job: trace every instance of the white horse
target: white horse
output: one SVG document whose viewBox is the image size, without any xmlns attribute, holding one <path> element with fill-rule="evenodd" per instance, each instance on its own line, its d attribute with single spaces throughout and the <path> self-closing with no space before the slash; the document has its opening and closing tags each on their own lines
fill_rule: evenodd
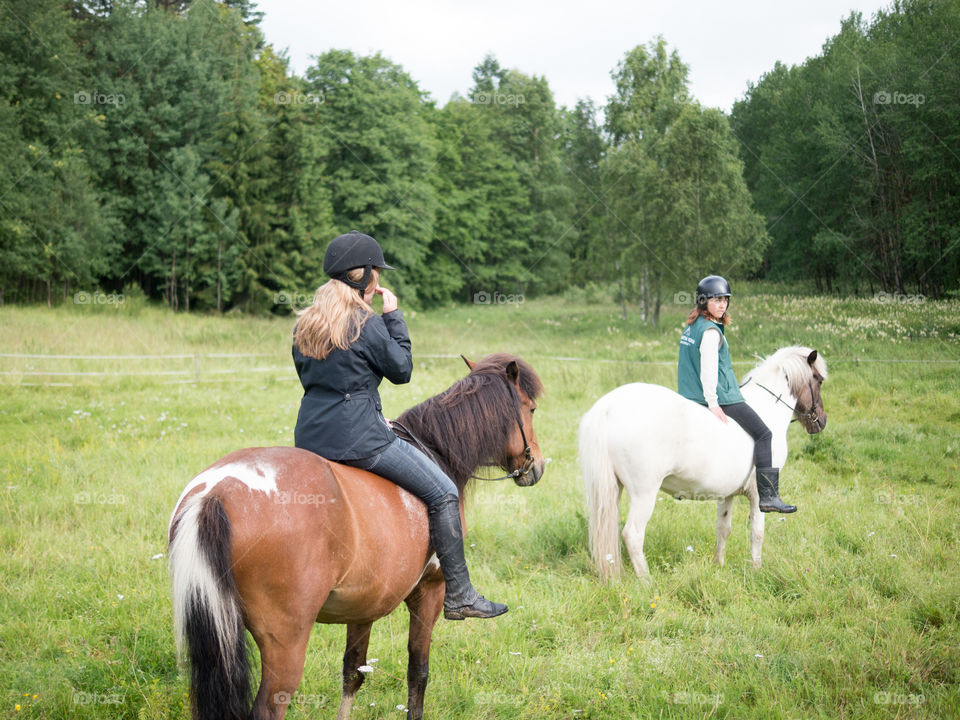
<svg viewBox="0 0 960 720">
<path fill-rule="evenodd" d="M 732 419 L 723 424 L 708 409 L 664 387 L 635 382 L 617 388 L 599 399 L 580 421 L 579 454 L 585 485 L 591 554 L 600 576 L 606 580 L 620 576 L 619 501 L 623 487 L 628 491 L 631 503 L 622 535 L 638 577 L 649 579 L 649 570 L 643 551 L 645 528 L 651 516 L 660 489 L 678 499 L 717 500 L 717 532 L 716 561 L 723 565 L 725 544 L 731 529 L 731 510 L 735 495 L 746 495 L 750 504 L 750 549 L 753 567 L 760 567 L 764 527 L 754 469 L 754 440 Z M 786 433 L 791 419 L 799 419 L 809 434 L 818 433 L 827 424 L 819 389 L 827 374 L 826 362 L 814 349 L 796 346 L 780 349 L 749 372 L 740 388 L 745 400 L 771 429 L 773 467 L 783 467 L 787 457 Z"/>
</svg>

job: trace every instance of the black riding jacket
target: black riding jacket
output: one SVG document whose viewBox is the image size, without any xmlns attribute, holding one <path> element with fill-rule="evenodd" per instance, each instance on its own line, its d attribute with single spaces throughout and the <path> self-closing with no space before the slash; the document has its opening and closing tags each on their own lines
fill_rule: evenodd
<svg viewBox="0 0 960 720">
<path fill-rule="evenodd" d="M 411 343 L 401 310 L 370 317 L 364 326 L 358 339 L 346 350 L 336 349 L 322 361 L 303 355 L 294 344 L 293 358 L 304 392 L 295 429 L 295 446 L 312 451 L 334 461 L 363 459 L 375 455 L 396 439 L 383 417 L 378 387 L 384 377 L 397 385 L 409 382 L 412 371 Z"/>
</svg>

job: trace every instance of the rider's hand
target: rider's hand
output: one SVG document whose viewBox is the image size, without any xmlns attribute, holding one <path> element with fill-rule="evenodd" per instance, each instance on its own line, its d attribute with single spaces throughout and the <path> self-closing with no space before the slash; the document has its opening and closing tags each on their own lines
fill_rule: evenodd
<svg viewBox="0 0 960 720">
<path fill-rule="evenodd" d="M 725 423 L 727 423 L 728 419 L 726 415 L 723 411 L 719 406 L 714 406 L 716 407 L 709 408 L 714 415 L 719 419 Z"/>
<path fill-rule="evenodd" d="M 396 295 L 388 289 L 378 285 L 375 291 L 378 294 L 382 296 L 383 305 L 382 306 L 382 313 L 387 313 L 392 312 L 398 309 L 398 301 Z"/>
</svg>

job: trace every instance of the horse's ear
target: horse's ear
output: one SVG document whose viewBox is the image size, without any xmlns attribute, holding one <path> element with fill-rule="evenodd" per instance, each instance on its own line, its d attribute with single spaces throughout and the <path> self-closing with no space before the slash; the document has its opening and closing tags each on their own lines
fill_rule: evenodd
<svg viewBox="0 0 960 720">
<path fill-rule="evenodd" d="M 815 349 L 810 352 L 807 359 L 808 364 L 812 366 L 817 359 L 818 355 L 818 351 Z"/>
<path fill-rule="evenodd" d="M 461 353 L 460 357 L 463 359 L 470 371 L 474 371 L 473 370 L 475 366 L 475 363 L 472 362 L 463 355 Z"/>
<path fill-rule="evenodd" d="M 518 385 L 519 372 L 519 368 L 518 364 L 515 360 L 511 360 L 506 367 L 506 374 L 508 378 L 513 384 Z"/>
</svg>

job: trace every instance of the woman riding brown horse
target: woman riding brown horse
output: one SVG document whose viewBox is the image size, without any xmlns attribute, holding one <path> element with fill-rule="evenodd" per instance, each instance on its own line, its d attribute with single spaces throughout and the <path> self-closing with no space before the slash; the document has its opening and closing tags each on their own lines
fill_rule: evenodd
<svg viewBox="0 0 960 720">
<path fill-rule="evenodd" d="M 426 504 L 430 521 L 430 537 L 446 582 L 444 616 L 449 619 L 491 618 L 507 612 L 507 606 L 484 599 L 472 586 L 465 562 L 457 486 L 438 466 L 412 444 L 395 436 L 382 415 L 378 388 L 384 377 L 395 383 L 409 383 L 412 370 L 411 342 L 395 295 L 379 283 L 381 269 L 388 269 L 380 245 L 370 236 L 354 231 L 335 238 L 326 251 L 323 268 L 331 280 L 318 289 L 313 304 L 301 312 L 294 334 L 293 357 L 304 391 L 295 430 L 295 446 L 316 452 L 326 458 L 376 473 L 409 491 Z M 375 293 L 383 296 L 383 314 L 378 316 L 370 305 Z"/>
<path fill-rule="evenodd" d="M 314 622 L 348 625 L 339 720 L 346 720 L 360 684 L 372 623 L 405 602 L 409 609 L 408 717 L 421 718 L 433 627 L 444 604 L 444 577 L 433 557 L 427 507 L 399 485 L 357 467 L 332 462 L 306 449 L 281 447 L 243 449 L 221 459 L 190 482 L 175 507 L 169 533 L 175 628 L 179 646 L 187 652 L 191 668 L 191 695 L 195 718 L 282 719 L 302 677 L 307 643 Z M 453 482 L 458 498 L 458 527 L 462 522 L 462 490 L 479 466 L 502 466 L 519 486 L 534 485 L 545 467 L 531 422 L 542 384 L 528 364 L 510 355 L 492 355 L 471 366 L 471 373 L 443 393 L 403 413 L 396 421 Z M 250 672 L 244 628 L 248 628 L 260 650 L 261 682 L 251 710 Z"/>
</svg>

